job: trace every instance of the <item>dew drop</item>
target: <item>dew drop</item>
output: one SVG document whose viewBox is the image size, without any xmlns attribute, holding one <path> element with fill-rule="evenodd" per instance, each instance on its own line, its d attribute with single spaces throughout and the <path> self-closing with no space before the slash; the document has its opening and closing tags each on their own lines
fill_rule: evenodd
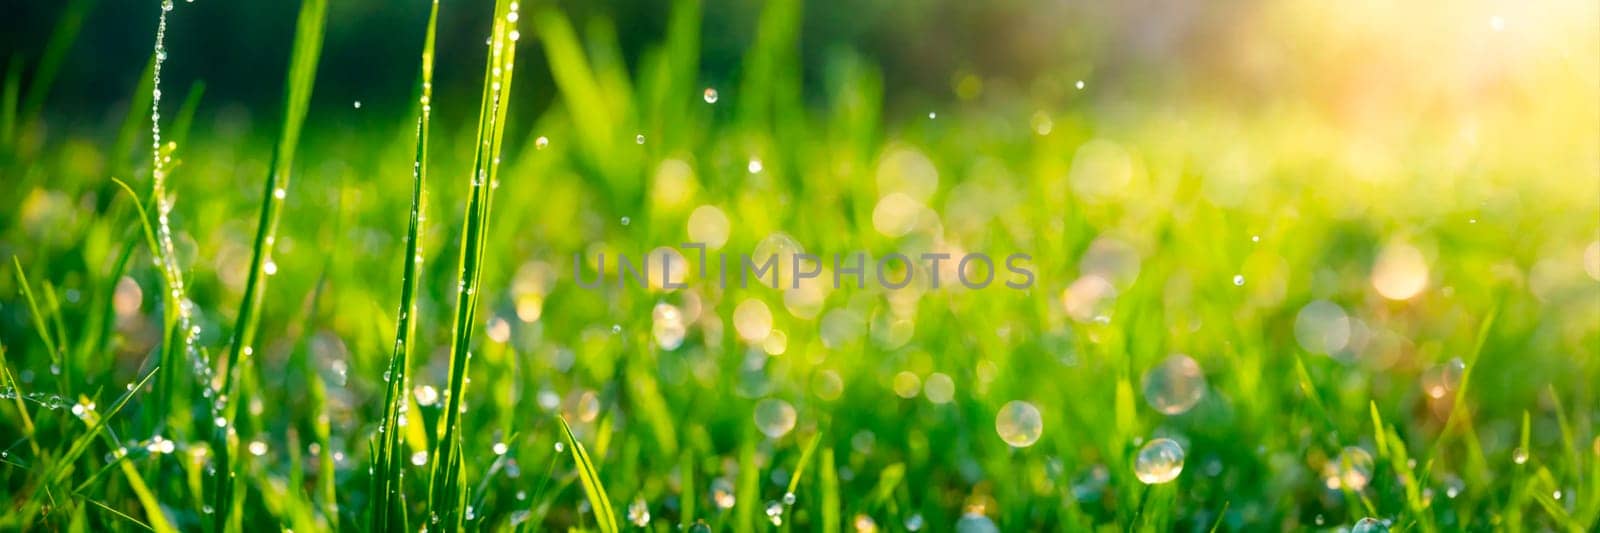
<svg viewBox="0 0 1600 533">
<path fill-rule="evenodd" d="M 1343 449 L 1337 457 L 1329 461 L 1324 469 L 1326 486 L 1330 489 L 1347 489 L 1353 491 L 1360 491 L 1366 487 L 1372 478 L 1374 463 L 1370 453 L 1359 447 L 1351 446 Z"/>
<path fill-rule="evenodd" d="M 1177 415 L 1189 411 L 1202 399 L 1206 390 L 1206 381 L 1202 369 L 1194 359 L 1182 354 L 1174 354 L 1146 372 L 1143 378 L 1143 393 L 1148 405 L 1165 415 Z"/>
<path fill-rule="evenodd" d="M 1002 406 L 996 417 L 995 425 L 998 435 L 1008 444 L 1013 447 L 1020 448 L 1031 446 L 1039 439 L 1042 433 L 1042 418 L 1040 412 L 1033 404 L 1022 401 L 1010 401 Z"/>
<path fill-rule="evenodd" d="M 718 90 L 708 87 L 703 90 L 703 99 L 708 104 L 715 104 L 719 98 Z"/>
<path fill-rule="evenodd" d="M 773 526 L 781 526 L 783 522 L 783 514 L 784 510 L 782 504 L 776 501 L 767 502 L 765 513 L 768 519 Z"/>
<path fill-rule="evenodd" d="M 641 497 L 637 497 L 629 506 L 627 510 L 627 518 L 631 523 L 640 528 L 647 527 L 651 520 L 651 516 L 647 502 Z"/>
<path fill-rule="evenodd" d="M 778 439 L 790 432 L 796 426 L 797 414 L 793 406 L 783 400 L 772 398 L 767 398 L 758 402 L 754 409 L 754 418 L 757 428 L 765 435 L 773 439 Z"/>
<path fill-rule="evenodd" d="M 716 507 L 725 510 L 730 509 L 735 505 L 736 501 L 732 483 L 723 478 L 718 478 L 712 481 L 711 490 L 711 498 Z"/>
<path fill-rule="evenodd" d="M 1366 517 L 1357 521 L 1351 529 L 1351 533 L 1385 533 L 1389 531 L 1389 528 L 1384 521 L 1370 517 Z"/>
<path fill-rule="evenodd" d="M 1135 475 L 1141 482 L 1152 485 L 1166 483 L 1176 479 L 1183 470 L 1184 462 L 1184 451 L 1178 443 L 1170 439 L 1164 438 L 1156 438 L 1145 444 L 1138 453 L 1135 464 Z"/>
</svg>

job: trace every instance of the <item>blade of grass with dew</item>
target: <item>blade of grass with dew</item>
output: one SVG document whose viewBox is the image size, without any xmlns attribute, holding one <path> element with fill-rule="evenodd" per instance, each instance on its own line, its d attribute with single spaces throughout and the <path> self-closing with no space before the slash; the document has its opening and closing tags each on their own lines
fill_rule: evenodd
<svg viewBox="0 0 1600 533">
<path fill-rule="evenodd" d="M 34 326 L 45 347 L 49 354 L 53 369 L 59 370 L 61 363 L 61 354 L 51 334 L 28 281 L 19 259 L 13 255 L 13 263 L 20 290 L 30 310 Z M 60 392 L 65 393 L 64 383 Z"/>
<path fill-rule="evenodd" d="M 565 418 L 557 416 L 564 437 L 572 453 L 582 487 L 586 497 L 594 511 L 597 524 L 602 533 L 616 533 L 619 528 L 612 505 L 595 467 L 582 443 L 577 440 Z"/>
<path fill-rule="evenodd" d="M 47 277 L 41 281 L 41 294 L 44 301 L 47 321 L 57 339 L 57 346 L 60 351 L 60 359 L 61 363 L 59 368 L 52 368 L 52 373 L 58 373 L 58 380 L 62 385 L 64 391 L 69 389 L 78 381 L 74 378 L 78 373 L 79 362 L 73 359 L 74 350 L 71 345 L 73 340 L 69 337 L 63 316 L 63 307 L 58 297 L 55 285 Z"/>
<path fill-rule="evenodd" d="M 238 466 L 234 464 L 236 442 L 235 415 L 241 402 L 240 383 L 246 356 L 252 351 L 263 298 L 267 263 L 271 263 L 277 228 L 293 169 L 295 152 L 308 106 L 322 44 L 327 7 L 327 0 L 304 0 L 299 12 L 286 82 L 280 133 L 265 183 L 261 209 L 247 278 L 225 364 L 222 392 L 219 402 L 223 403 L 222 422 L 213 430 L 213 448 L 217 453 L 219 473 L 212 499 L 216 512 L 213 525 L 216 530 L 226 530 L 241 519 L 234 492 L 238 489 Z"/>
<path fill-rule="evenodd" d="M 457 280 L 457 304 L 452 330 L 449 389 L 445 398 L 441 437 L 436 446 L 428 501 L 430 529 L 436 525 L 446 531 L 460 530 L 466 504 L 462 463 L 460 417 L 465 398 L 465 385 L 476 313 L 492 191 L 495 189 L 508 100 L 505 96 L 510 93 L 518 32 L 515 28 L 516 3 L 508 0 L 496 0 L 479 114 L 474 160 L 470 183 Z"/>
<path fill-rule="evenodd" d="M 794 497 L 807 466 L 818 447 L 821 441 L 822 433 L 819 432 L 813 435 L 804 449 L 794 468 L 794 472 L 790 479 L 786 489 L 784 497 L 786 505 L 792 505 L 788 500 Z"/>
<path fill-rule="evenodd" d="M 406 528 L 403 494 L 404 458 L 401 425 L 409 404 L 409 368 L 415 328 L 416 292 L 422 268 L 422 259 L 419 241 L 422 231 L 425 194 L 428 136 L 430 123 L 433 63 L 437 29 L 438 4 L 436 0 L 432 3 L 421 56 L 421 74 L 416 141 L 412 171 L 412 189 L 411 208 L 406 239 L 400 304 L 393 352 L 384 375 L 386 386 L 383 419 L 380 423 L 374 460 L 374 482 L 370 524 L 372 532 Z"/>
<path fill-rule="evenodd" d="M 103 416 L 90 407 L 74 412 L 90 429 L 80 439 L 71 452 L 60 461 L 60 465 L 69 465 L 87 446 L 88 441 L 97 437 L 101 439 L 105 445 L 114 451 L 114 459 L 126 479 L 129 486 L 145 513 L 149 526 L 157 532 L 164 533 L 176 531 L 155 494 L 138 470 L 130 461 L 124 460 L 126 452 L 121 443 L 105 429 L 106 420 L 121 410 L 127 403 L 160 368 L 154 369 L 142 379 L 139 386 L 125 392 Z M 58 478 L 66 472 L 64 466 L 60 472 L 50 477 Z"/>
<path fill-rule="evenodd" d="M 197 344 L 201 332 L 193 317 L 192 304 L 188 298 L 184 275 L 178 260 L 169 218 L 173 203 L 166 189 L 167 167 L 176 145 L 163 146 L 160 123 L 161 81 L 162 67 L 168 55 L 165 42 L 169 14 L 174 8 L 173 0 L 162 0 L 152 54 L 150 92 L 151 166 L 150 202 L 155 208 L 156 223 L 151 245 L 151 253 L 160 272 L 164 288 L 162 292 L 163 321 L 160 365 L 166 368 L 178 368 L 179 358 L 187 358 L 196 386 L 203 388 L 205 397 L 214 396 L 210 358 Z M 173 400 L 178 396 L 179 379 L 178 372 L 166 372 L 158 379 L 155 406 L 156 413 L 169 413 L 175 422 L 182 423 L 176 409 L 171 409 Z M 141 207 L 141 218 L 148 234 L 150 222 L 149 214 Z M 216 414 L 215 403 L 208 402 L 214 418 Z"/>
<path fill-rule="evenodd" d="M 1379 457 L 1387 461 L 1396 472 L 1401 482 L 1405 497 L 1406 509 L 1422 531 L 1431 532 L 1436 530 L 1430 513 L 1426 512 L 1426 505 L 1423 501 L 1414 470 L 1407 456 L 1405 444 L 1384 422 L 1376 401 L 1369 401 L 1369 412 L 1373 425 L 1375 443 Z"/>
<path fill-rule="evenodd" d="M 148 524 L 113 508 L 97 500 L 88 499 L 88 502 L 92 505 L 146 531 L 155 531 L 155 529 Z"/>
<path fill-rule="evenodd" d="M 1427 452 L 1425 462 L 1431 466 L 1437 458 L 1442 446 L 1448 441 L 1452 430 L 1458 423 L 1459 417 L 1465 408 L 1464 404 L 1471 378 L 1498 312 L 1498 306 L 1490 309 L 1481 321 L 1475 336 L 1474 345 L 1467 358 L 1458 384 L 1452 399 L 1451 408 L 1438 437 Z M 1430 472 L 1425 472 L 1425 477 L 1429 477 Z"/>
<path fill-rule="evenodd" d="M 62 483 L 73 462 L 87 449 L 90 444 L 105 428 L 105 421 L 119 412 L 124 408 L 131 398 L 158 373 L 161 367 L 156 367 L 139 380 L 134 387 L 123 394 L 102 414 L 96 414 L 94 422 L 89 425 L 88 430 L 75 441 L 61 457 L 45 478 L 50 483 Z M 85 416 L 84 420 L 88 423 L 89 419 Z"/>
<path fill-rule="evenodd" d="M 40 452 L 39 444 L 35 436 L 35 428 L 32 418 L 26 408 L 23 398 L 23 391 L 11 373 L 6 355 L 6 347 L 0 343 L 0 378 L 4 378 L 0 383 L 0 390 L 7 391 L 10 398 L 13 402 L 21 422 L 22 437 L 29 442 L 31 449 L 36 457 Z"/>
</svg>

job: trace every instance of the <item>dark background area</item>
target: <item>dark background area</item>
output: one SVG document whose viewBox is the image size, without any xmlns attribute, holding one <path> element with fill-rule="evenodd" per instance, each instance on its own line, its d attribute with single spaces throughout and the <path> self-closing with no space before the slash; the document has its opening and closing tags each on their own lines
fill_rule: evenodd
<svg viewBox="0 0 1600 533">
<path fill-rule="evenodd" d="M 805 3 L 800 51 L 806 96 L 814 100 L 821 95 L 820 72 L 829 52 L 843 48 L 862 54 L 882 70 L 890 113 L 914 101 L 919 106 L 954 98 L 952 87 L 957 75 L 976 74 L 995 90 L 1038 91 L 1039 79 L 1048 79 L 1048 90 L 1059 91 L 1092 72 L 1100 86 L 1120 80 L 1150 83 L 1149 62 L 1171 62 L 1169 55 L 1200 35 L 1198 17 L 1225 17 L 1226 4 L 1202 10 L 1153 0 L 1120 7 L 1061 1 L 888 0 L 884 1 L 820 0 Z M 90 0 L 50 1 L 6 0 L 0 27 L 0 59 L 23 62 L 25 88 L 56 25 L 73 2 L 89 2 L 88 14 L 46 101 L 46 115 L 76 128 L 110 121 L 121 112 L 111 103 L 125 101 L 151 52 L 159 7 L 158 1 Z M 164 66 L 163 81 L 170 98 L 180 98 L 195 79 L 207 83 L 204 106 L 237 106 L 257 112 L 277 109 L 298 1 L 180 1 L 169 17 L 168 48 L 173 52 Z M 356 101 L 383 117 L 409 104 L 429 2 L 422 0 L 396 2 L 354 0 L 331 3 L 315 98 L 323 103 Z M 436 100 L 442 104 L 476 101 L 489 10 L 459 0 L 441 4 Z M 744 53 L 753 41 L 763 2 L 709 0 L 702 5 L 701 74 L 707 86 L 730 87 L 737 78 Z M 671 2 L 557 1 L 581 34 L 590 21 L 602 16 L 612 21 L 631 72 L 643 52 L 663 41 Z M 520 112 L 539 113 L 554 99 L 554 88 L 531 24 L 523 24 L 523 53 L 519 59 Z M 1117 74 L 1137 72 L 1146 79 L 1136 80 Z"/>
</svg>

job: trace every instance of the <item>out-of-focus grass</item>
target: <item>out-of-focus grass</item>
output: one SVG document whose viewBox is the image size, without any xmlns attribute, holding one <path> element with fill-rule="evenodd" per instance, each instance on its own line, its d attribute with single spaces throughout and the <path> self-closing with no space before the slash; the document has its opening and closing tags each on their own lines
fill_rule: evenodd
<svg viewBox="0 0 1600 533">
<path fill-rule="evenodd" d="M 0 255 L 14 256 L 17 275 L 0 277 L 0 443 L 5 529 L 416 529 L 706 528 L 716 530 L 1244 530 L 1352 527 L 1367 517 L 1403 530 L 1588 530 L 1600 516 L 1600 398 L 1600 125 L 1596 33 L 1539 10 L 1486 22 L 1464 6 L 1412 28 L 1392 21 L 1406 9 L 1358 6 L 1332 13 L 1303 2 L 1263 9 L 1239 46 L 1262 53 L 1247 63 L 1285 81 L 1250 99 L 1215 89 L 1167 96 L 1093 78 L 1019 92 L 957 75 L 949 102 L 906 114 L 870 59 L 845 50 L 815 50 L 800 43 L 801 2 L 774 0 L 763 7 L 736 79 L 706 81 L 700 67 L 701 4 L 674 1 L 661 42 L 629 62 L 605 17 L 576 21 L 548 5 L 451 5 L 441 9 L 494 12 L 503 56 L 439 59 L 486 70 L 479 121 L 446 116 L 429 132 L 430 78 L 424 73 L 416 109 L 389 117 L 312 94 L 302 142 L 254 139 L 204 105 L 197 80 L 155 80 L 157 60 L 129 93 L 131 111 L 98 131 L 53 127 L 48 63 L 65 61 L 87 2 L 73 3 L 42 59 L 12 59 L 1 100 Z M 691 281 L 688 288 L 581 289 L 572 282 L 574 253 L 591 280 L 599 253 L 640 255 L 691 240 L 726 241 L 712 250 L 744 255 L 791 243 L 825 258 L 822 281 L 789 291 Z M 832 254 L 1029 253 L 1036 281 L 1030 290 L 953 288 L 951 268 L 941 289 L 832 288 Z M 153 154 L 142 149 L 153 91 L 188 89 Z M 1158 437 L 1175 440 L 1185 457 L 1171 482 L 1145 484 L 1166 474 L 1139 452 Z M 546 77 L 557 99 L 529 123 L 505 111 Z M 295 172 L 295 189 L 276 199 L 261 178 Z M 798 54 L 827 54 L 826 70 L 804 80 Z M 287 87 L 288 125 L 310 73 Z M 165 192 L 152 194 L 152 156 L 164 162 Z M 1389 34 L 1407 53 L 1365 55 Z M 1415 50 L 1462 52 L 1446 66 Z M 181 2 L 167 31 L 184 32 Z M 237 441 L 212 439 L 219 420 Z M 1363 12 L 1386 24 L 1360 31 Z"/>
</svg>

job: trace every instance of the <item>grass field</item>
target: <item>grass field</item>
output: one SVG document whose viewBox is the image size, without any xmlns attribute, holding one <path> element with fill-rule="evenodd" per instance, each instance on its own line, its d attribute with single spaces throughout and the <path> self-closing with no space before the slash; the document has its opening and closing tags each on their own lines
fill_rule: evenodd
<svg viewBox="0 0 1600 533">
<path fill-rule="evenodd" d="M 1197 69 L 1172 86 L 1144 84 L 1146 65 L 1063 65 L 1025 86 L 960 71 L 930 99 L 905 95 L 868 54 L 804 43 L 800 0 L 761 2 L 734 75 L 701 71 L 705 8 L 699 0 L 674 0 L 655 44 L 625 59 L 607 17 L 579 20 L 547 3 L 483 0 L 388 6 L 429 13 L 426 26 L 394 29 L 419 43 L 410 87 L 327 87 L 318 61 L 341 43 L 328 0 L 301 0 L 281 72 L 261 73 L 280 105 L 250 110 L 209 105 L 205 81 L 163 76 L 163 67 L 201 53 L 164 44 L 184 31 L 186 3 L 164 0 L 129 47 L 153 46 L 142 77 L 88 125 L 53 108 L 54 73 L 70 61 L 93 1 L 68 2 L 38 57 L 9 51 L 0 106 L 0 375 L 0 530 L 357 531 L 553 530 L 826 531 L 1595 531 L 1600 521 L 1600 17 L 1594 4 L 1412 6 L 1279 4 L 1240 24 L 1235 78 Z M 1011 289 L 1005 267 L 891 266 L 908 287 L 858 286 L 831 258 L 854 253 L 1027 255 L 1031 286 Z M 777 289 L 694 277 L 718 256 L 780 257 Z M 575 281 L 618 278 L 617 254 L 675 264 L 687 285 L 580 287 Z M 436 40 L 484 34 L 477 55 L 435 54 Z M 482 72 L 480 85 L 433 88 L 438 68 Z M 375 108 L 345 94 L 408 94 L 404 109 Z M 819 278 L 797 276 L 795 254 L 816 254 Z M 997 283 L 977 290 L 952 281 L 988 270 Z"/>
</svg>

